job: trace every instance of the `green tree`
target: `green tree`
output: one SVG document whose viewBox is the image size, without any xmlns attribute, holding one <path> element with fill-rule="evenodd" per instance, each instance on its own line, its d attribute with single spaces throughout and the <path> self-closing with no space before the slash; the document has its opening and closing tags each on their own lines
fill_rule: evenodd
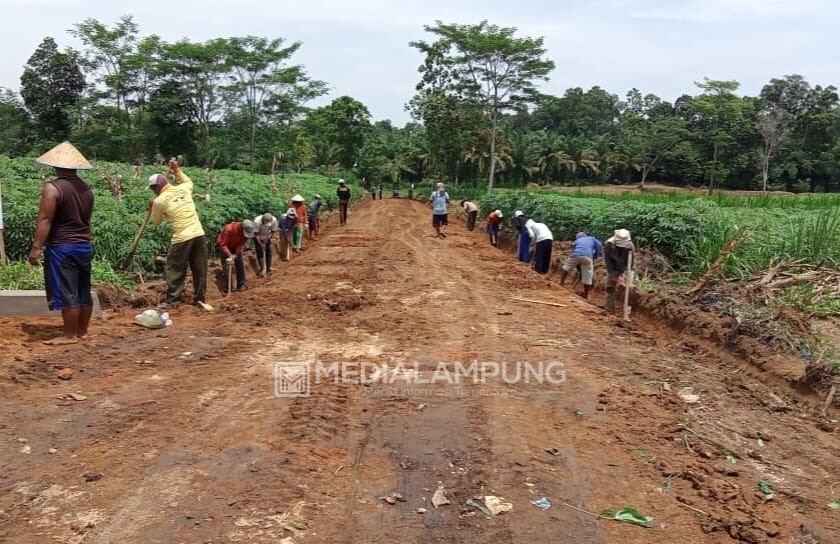
<svg viewBox="0 0 840 544">
<path fill-rule="evenodd" d="M 23 105 L 19 96 L 11 90 L 4 88 L 0 88 L 0 155 L 17 156 L 28 152 L 32 146 L 32 120 Z"/>
<path fill-rule="evenodd" d="M 592 138 L 596 136 L 615 133 L 620 116 L 620 102 L 618 96 L 607 92 L 596 86 L 587 91 L 580 88 L 572 88 L 567 90 L 562 97 L 541 96 L 532 117 L 532 128 L 536 130 L 551 130 L 565 135 Z"/>
<path fill-rule="evenodd" d="M 36 119 L 41 137 L 54 141 L 68 138 L 72 125 L 70 111 L 80 100 L 85 89 L 85 80 L 73 51 L 60 52 L 54 39 L 48 36 L 41 43 L 29 59 L 21 77 L 21 94 L 27 109 Z"/>
<path fill-rule="evenodd" d="M 139 29 L 131 15 L 124 15 L 110 28 L 98 20 L 91 18 L 86 19 L 69 30 L 70 34 L 79 39 L 85 46 L 83 61 L 84 67 L 94 75 L 96 82 L 105 86 L 100 97 L 112 100 L 117 110 L 118 122 L 131 128 L 130 107 L 137 104 L 138 100 L 132 100 L 131 96 L 138 90 L 138 66 L 136 57 L 139 38 Z"/>
<path fill-rule="evenodd" d="M 499 118 L 503 112 L 512 110 L 534 101 L 537 94 L 536 87 L 537 82 L 547 80 L 555 62 L 542 58 L 546 51 L 543 45 L 543 38 L 516 37 L 516 28 L 492 25 L 485 21 L 475 25 L 445 24 L 438 20 L 435 26 L 426 25 L 424 29 L 438 37 L 436 42 L 415 41 L 410 44 L 426 55 L 426 62 L 419 70 L 424 74 L 417 90 L 428 89 L 442 90 L 479 104 L 483 109 L 490 122 L 488 187 L 492 189 L 496 166 L 496 136 Z"/>
<path fill-rule="evenodd" d="M 422 120 L 425 131 L 425 145 L 428 150 L 426 165 L 430 174 L 440 179 L 453 179 L 456 185 L 460 184 L 464 173 L 464 156 L 467 151 L 486 142 L 481 136 L 489 131 L 487 120 L 480 106 L 439 90 L 422 90 L 409 103 L 409 108 L 415 119 Z"/>
<path fill-rule="evenodd" d="M 179 101 L 184 106 L 178 110 L 184 117 L 177 122 L 194 124 L 199 129 L 203 161 L 207 163 L 211 158 L 207 155 L 211 128 L 213 123 L 220 120 L 222 111 L 222 87 L 229 72 L 227 64 L 227 40 L 219 38 L 202 43 L 196 43 L 185 40 L 166 45 L 163 49 L 161 59 L 157 66 L 158 75 L 162 78 L 169 90 L 165 95 L 171 97 L 177 92 Z"/>
<path fill-rule="evenodd" d="M 686 140 L 689 136 L 685 121 L 678 117 L 668 117 L 654 121 L 643 114 L 632 114 L 625 116 L 621 126 L 620 144 L 622 149 L 630 158 L 633 163 L 638 165 L 641 176 L 640 186 L 643 188 L 648 177 L 666 153 L 680 143 Z"/>
<path fill-rule="evenodd" d="M 241 115 L 248 126 L 248 148 L 250 167 L 254 172 L 257 148 L 256 136 L 259 126 L 272 118 L 283 117 L 290 119 L 299 114 L 304 103 L 327 92 L 324 82 L 310 79 L 301 65 L 291 65 L 287 63 L 300 47 L 302 42 L 294 42 L 287 46 L 282 38 L 269 39 L 262 37 L 248 36 L 228 39 L 227 63 L 231 71 L 230 83 L 226 88 L 229 99 L 229 105 Z"/>
<path fill-rule="evenodd" d="M 332 101 L 329 105 L 318 108 L 310 112 L 303 124 L 313 139 L 321 139 L 339 147 L 338 163 L 345 169 L 351 168 L 356 162 L 360 151 L 365 141 L 365 137 L 370 130 L 370 114 L 366 106 L 360 102 L 348 96 L 342 96 Z"/>
<path fill-rule="evenodd" d="M 710 143 L 712 150 L 712 157 L 709 172 L 708 188 L 710 195 L 715 188 L 716 180 L 727 177 L 728 171 L 720 166 L 720 151 L 734 141 L 733 132 L 735 125 L 743 118 L 743 101 L 733 93 L 740 87 L 738 81 L 722 81 L 705 78 L 703 82 L 694 83 L 704 92 L 690 102 L 690 110 L 693 114 L 698 128 L 702 136 Z"/>
</svg>

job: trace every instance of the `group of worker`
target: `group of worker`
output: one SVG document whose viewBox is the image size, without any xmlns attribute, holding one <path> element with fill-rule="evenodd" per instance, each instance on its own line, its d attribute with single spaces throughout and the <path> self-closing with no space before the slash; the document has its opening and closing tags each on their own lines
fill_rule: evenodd
<svg viewBox="0 0 840 544">
<path fill-rule="evenodd" d="M 292 197 L 285 213 L 278 218 L 270 212 L 265 212 L 252 219 L 229 222 L 217 236 L 216 243 L 224 277 L 231 291 L 235 270 L 237 292 L 248 288 L 243 252 L 253 238 L 260 278 L 272 272 L 272 247 L 275 235 L 280 234 L 278 238 L 282 260 L 289 261 L 292 252 L 301 253 L 304 231 L 310 241 L 317 240 L 321 227 L 320 215 L 324 202 L 320 194 L 314 194 L 312 201 L 307 208 L 305 198 L 299 193 Z M 169 220 L 173 229 L 172 243 L 167 254 L 165 273 L 167 292 L 162 308 L 179 303 L 182 297 L 188 263 L 193 275 L 194 291 L 193 303 L 204 308 L 207 259 L 204 232 L 192 199 L 193 183 L 173 158 L 170 162 L 170 171 L 180 183 L 171 185 L 167 176 L 154 173 L 149 179 L 149 186 L 156 195 L 152 202 L 151 220 L 155 224 L 160 224 L 164 218 Z M 340 225 L 346 225 L 351 192 L 342 178 L 336 192 L 339 201 Z"/>
<path fill-rule="evenodd" d="M 588 300 L 594 281 L 594 263 L 603 254 L 607 273 L 605 309 L 611 312 L 615 311 L 616 294 L 618 286 L 624 286 L 628 267 L 634 266 L 631 256 L 635 258 L 635 250 L 629 230 L 617 229 L 612 236 L 603 243 L 597 238 L 583 231 L 577 233 L 570 254 L 565 260 L 560 273 L 560 285 L 564 286 L 569 275 L 574 270 L 578 275 L 575 285 L 579 280 L 583 287 L 583 297 Z M 536 221 L 519 209 L 514 214 L 514 224 L 518 232 L 517 258 L 521 262 L 530 264 L 537 273 L 546 274 L 550 271 L 554 237 L 547 224 Z M 498 209 L 490 212 L 486 218 L 485 229 L 492 246 L 498 247 L 500 229 L 504 215 L 502 211 Z M 477 204 L 469 200 L 461 200 L 460 209 L 466 216 L 466 228 L 471 231 L 475 229 L 479 208 Z M 449 199 L 443 185 L 439 183 L 431 197 L 434 206 Z M 439 237 L 441 223 L 446 224 L 445 214 L 441 219 L 444 207 L 438 207 L 434 213 L 433 222 Z"/>
<path fill-rule="evenodd" d="M 29 262 L 39 266 L 42 255 L 48 308 L 62 312 L 63 330 L 61 335 L 46 342 L 51 345 L 74 343 L 86 338 L 93 305 L 91 286 L 93 247 L 91 240 L 91 219 L 94 203 L 93 191 L 78 175 L 77 171 L 93 169 L 90 163 L 70 142 L 64 142 L 36 159 L 37 163 L 55 168 L 56 178 L 47 182 L 43 188 Z M 206 302 L 207 266 L 208 255 L 205 234 L 193 200 L 193 183 L 175 159 L 170 159 L 168 172 L 178 181 L 171 183 L 168 175 L 154 174 L 148 178 L 148 187 L 155 194 L 150 201 L 149 218 L 156 226 L 167 220 L 172 226 L 172 236 L 165 260 L 166 293 L 161 307 L 166 308 L 181 302 L 188 268 L 193 280 L 193 305 L 206 310 L 212 309 Z M 279 219 L 267 211 L 251 220 L 233 221 L 224 227 L 216 240 L 222 267 L 230 281 L 231 268 L 236 270 L 236 289 L 247 289 L 243 252 L 250 239 L 254 239 L 260 273 L 263 277 L 272 270 L 272 244 L 275 234 L 279 232 L 285 260 L 289 260 L 291 251 L 300 252 L 305 230 L 310 240 L 317 240 L 321 228 L 320 215 L 324 200 L 316 193 L 307 209 L 303 195 L 292 196 L 289 207 Z M 351 192 L 344 180 L 340 180 L 336 192 L 339 203 L 340 225 L 347 224 Z"/>
</svg>

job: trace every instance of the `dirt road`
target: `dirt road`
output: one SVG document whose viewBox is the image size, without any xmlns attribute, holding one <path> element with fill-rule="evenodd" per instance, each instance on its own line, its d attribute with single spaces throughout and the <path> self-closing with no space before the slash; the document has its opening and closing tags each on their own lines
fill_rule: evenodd
<svg viewBox="0 0 840 544">
<path fill-rule="evenodd" d="M 33 341 L 55 332 L 56 320 L 1 321 L 0 421 L 0 541 L 11 543 L 335 543 L 416 542 L 513 543 L 795 543 L 840 542 L 840 513 L 825 506 L 840 495 L 840 446 L 836 427 L 811 416 L 815 403 L 698 339 L 666 329 L 640 315 L 629 328 L 548 278 L 540 277 L 455 221 L 446 240 L 432 237 L 430 210 L 416 201 L 390 200 L 365 203 L 353 212 L 346 228 L 328 222 L 325 235 L 248 291 L 212 300 L 219 312 L 201 317 L 186 307 L 173 312 L 174 326 L 156 332 L 131 325 L 132 309 L 115 310 L 95 325 L 93 341 L 55 350 Z M 501 376 L 449 385 L 437 371 L 472 362 L 563 362 L 563 383 L 505 383 Z M 310 369 L 311 389 L 308 398 L 275 397 L 275 362 L 300 360 Z M 372 373 L 366 386 L 315 378 L 316 363 L 349 362 L 346 371 L 405 362 L 397 373 Z M 587 513 L 630 506 L 654 518 L 651 529 L 599 518 Z M 514 510 L 489 518 L 464 503 L 488 495 L 504 497 Z M 440 481 L 451 504 L 435 508 L 430 501 Z M 562 307 L 518 302 L 516 296 L 558 302 Z M 65 366 L 74 369 L 73 379 L 61 382 L 54 373 Z M 405 500 L 391 506 L 379 497 L 399 492 Z M 769 501 L 757 486 L 765 480 L 776 494 Z M 543 496 L 552 504 L 546 511 L 530 504 Z M 54 398 L 69 392 L 85 396 L 81 401 Z M 697 402 L 684 401 L 685 387 L 692 387 Z"/>
</svg>

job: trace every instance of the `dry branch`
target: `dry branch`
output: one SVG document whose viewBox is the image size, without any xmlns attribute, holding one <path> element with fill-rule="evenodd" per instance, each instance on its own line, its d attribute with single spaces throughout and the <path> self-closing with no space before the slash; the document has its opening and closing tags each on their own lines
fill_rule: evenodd
<svg viewBox="0 0 840 544">
<path fill-rule="evenodd" d="M 516 297 L 511 297 L 512 300 L 536 304 L 546 305 L 558 307 L 567 307 L 567 305 L 552 302 L 537 300 L 527 299 Z"/>
<path fill-rule="evenodd" d="M 828 417 L 828 410 L 832 403 L 837 391 L 838 384 L 840 384 L 840 380 L 836 379 L 835 380 L 826 398 L 822 411 L 822 417 Z"/>
<path fill-rule="evenodd" d="M 779 272 L 787 263 L 787 262 L 783 260 L 778 263 L 770 269 L 758 283 L 757 286 L 763 286 L 769 284 Z"/>
<path fill-rule="evenodd" d="M 734 236 L 729 240 L 717 258 L 706 273 L 686 292 L 686 295 L 692 297 L 704 289 L 707 285 L 719 271 L 726 257 L 735 251 L 742 244 L 752 236 L 753 232 L 747 232 L 743 233 L 736 232 Z"/>
</svg>

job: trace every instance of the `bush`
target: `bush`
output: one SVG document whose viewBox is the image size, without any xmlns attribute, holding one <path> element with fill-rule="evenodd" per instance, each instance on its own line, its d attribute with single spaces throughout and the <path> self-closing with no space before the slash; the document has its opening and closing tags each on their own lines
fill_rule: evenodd
<svg viewBox="0 0 840 544">
<path fill-rule="evenodd" d="M 512 225 L 514 211 L 518 209 L 550 226 L 556 240 L 573 239 L 576 232 L 583 230 L 603 240 L 611 236 L 616 228 L 630 229 L 637 246 L 655 248 L 670 258 L 678 268 L 696 275 L 702 274 L 736 232 L 753 232 L 752 236 L 724 262 L 723 272 L 726 277 L 745 278 L 784 259 L 799 259 L 840 268 L 840 206 L 823 207 L 806 200 L 802 208 L 781 207 L 761 208 L 753 206 L 737 209 L 729 199 L 723 207 L 712 198 L 695 198 L 648 201 L 630 195 L 623 198 L 586 198 L 555 193 L 506 190 L 493 190 L 482 199 L 482 213 L 501 208 Z"/>
<path fill-rule="evenodd" d="M 21 261 L 11 263 L 7 265 L 0 265 L 0 290 L 40 290 L 44 289 L 43 269 Z M 92 267 L 92 279 L 94 284 L 108 284 L 126 291 L 132 291 L 134 284 L 129 278 L 113 269 L 109 263 L 99 260 L 94 260 Z"/>
</svg>

